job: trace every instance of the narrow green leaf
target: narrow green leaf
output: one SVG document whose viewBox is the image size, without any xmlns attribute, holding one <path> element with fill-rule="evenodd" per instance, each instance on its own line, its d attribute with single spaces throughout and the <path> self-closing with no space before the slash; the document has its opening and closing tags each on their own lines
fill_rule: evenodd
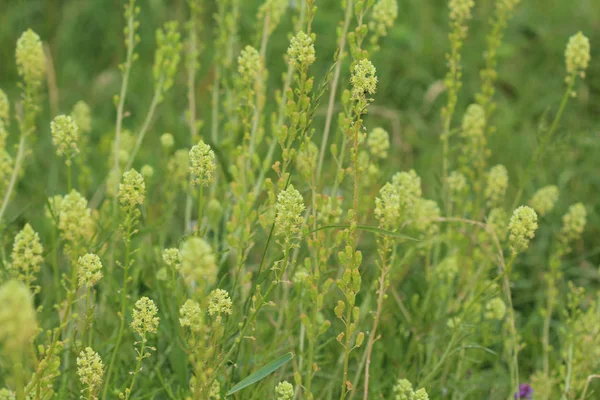
<svg viewBox="0 0 600 400">
<path fill-rule="evenodd" d="M 360 230 L 377 234 L 390 236 L 407 240 L 418 241 L 418 239 L 402 234 L 395 232 L 390 231 L 373 226 L 363 225 L 357 225 L 357 229 Z M 309 232 L 311 233 L 326 229 L 341 228 L 347 228 L 350 226 L 347 224 L 337 224 L 333 225 L 328 225 L 319 227 Z"/>
<path fill-rule="evenodd" d="M 263 379 L 270 374 L 278 369 L 293 358 L 293 354 L 290 352 L 283 355 L 266 365 L 262 367 L 242 380 L 231 389 L 227 392 L 226 396 L 229 396 Z"/>
</svg>

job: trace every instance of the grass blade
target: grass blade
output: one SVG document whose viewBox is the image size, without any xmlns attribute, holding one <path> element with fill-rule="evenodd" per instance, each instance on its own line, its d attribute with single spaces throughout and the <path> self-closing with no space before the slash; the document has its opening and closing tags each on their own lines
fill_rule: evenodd
<svg viewBox="0 0 600 400">
<path fill-rule="evenodd" d="M 264 366 L 248 376 L 238 383 L 231 389 L 226 393 L 226 396 L 229 396 L 259 381 L 263 379 L 270 374 L 278 369 L 289 361 L 293 358 L 293 354 L 290 352 L 283 355 Z"/>
</svg>

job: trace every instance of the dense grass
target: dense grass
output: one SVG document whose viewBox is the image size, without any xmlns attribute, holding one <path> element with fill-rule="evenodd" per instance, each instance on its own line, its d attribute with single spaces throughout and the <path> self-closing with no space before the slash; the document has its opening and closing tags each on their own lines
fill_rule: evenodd
<svg viewBox="0 0 600 400">
<path fill-rule="evenodd" d="M 461 51 L 462 81 L 454 114 L 448 121 L 442 111 L 448 104 L 446 55 L 450 50 L 448 1 L 439 0 L 398 0 L 398 17 L 374 49 L 369 45 L 373 27 L 360 47 L 369 52 L 344 54 L 333 108 L 328 107 L 346 1 L 319 0 L 312 24 L 316 60 L 290 87 L 314 78 L 313 90 L 294 92 L 294 98 L 305 94 L 308 107 L 291 104 L 287 110 L 278 104 L 289 61 L 285 54 L 296 31 L 308 29 L 302 0 L 291 1 L 273 32 L 262 33 L 261 1 L 194 1 L 202 6 L 197 18 L 198 69 L 192 81 L 198 133 L 190 128 L 188 58 L 189 1 L 140 1 L 138 60 L 132 65 L 122 128 L 139 136 L 154 95 L 155 30 L 169 20 L 180 21 L 181 59 L 131 166 L 140 172 L 145 164 L 153 167 L 153 176 L 146 174 L 144 204 L 124 204 L 112 196 L 116 181 L 106 180 L 111 171 L 120 178 L 133 149 L 121 132 L 121 149 L 128 153 L 114 170 L 115 100 L 123 82 L 119 66 L 126 58 L 122 1 L 8 0 L 0 15 L 0 87 L 12 102 L 6 149 L 15 159 L 20 130 L 22 80 L 15 62 L 15 43 L 29 27 L 41 37 L 52 67 L 41 92 L 35 132 L 27 137 L 27 154 L 12 195 L 7 197 L 8 175 L 0 188 L 10 202 L 2 217 L 2 283 L 15 276 L 13 240 L 28 222 L 39 235 L 44 249 L 40 270 L 32 286 L 39 331 L 31 348 L 9 345 L 10 334 L 1 335 L 0 383 L 24 399 L 21 389 L 49 371 L 43 345 L 60 355 L 60 375 L 47 377 L 43 388 L 25 389 L 32 398 L 77 398 L 86 385 L 80 383 L 75 361 L 85 347 L 92 347 L 104 361 L 104 385 L 83 396 L 146 398 L 206 398 L 217 381 L 221 396 L 256 370 L 290 351 L 295 356 L 273 373 L 231 396 L 240 399 L 288 399 L 274 390 L 279 381 L 291 382 L 299 399 L 370 398 L 421 399 L 400 394 L 401 378 L 426 389 L 431 399 L 512 399 L 518 383 L 534 385 L 534 399 L 591 399 L 598 395 L 598 382 L 584 388 L 589 376 L 600 373 L 599 234 L 600 144 L 600 19 L 593 1 L 531 0 L 518 4 L 505 29 L 498 51 L 493 113 L 488 114 L 484 130 L 489 154 L 480 170 L 464 139 L 463 115 L 477 99 L 494 6 L 505 1 L 476 1 Z M 547 215 L 538 215 L 535 236 L 525 251 L 513 252 L 514 240 L 488 222 L 493 209 L 503 213 L 504 230 L 516 206 L 527 205 L 536 190 L 555 184 L 561 194 Z M 50 122 L 82 100 L 90 106 L 92 122 L 69 171 L 53 145 Z M 67 196 L 71 188 L 78 190 L 92 209 L 93 225 L 75 240 L 58 225 L 65 211 L 48 201 L 55 195 Z M 580 30 L 590 39 L 592 57 L 584 79 L 577 78 L 572 96 L 561 109 L 565 88 L 565 45 Z M 158 305 L 159 331 L 149 335 L 150 358 L 137 361 L 140 338 L 129 326 L 134 303 L 145 295 Z M 204 189 L 185 183 L 206 173 L 206 164 L 188 174 L 187 159 L 179 170 L 175 150 L 185 154 L 202 139 L 217 155 L 197 158 L 216 168 Z M 79 255 L 99 254 L 105 277 L 89 292 L 74 284 Z M 238 72 L 238 55 L 249 44 L 260 51 L 265 39 L 264 70 L 246 85 Z M 357 87 L 351 77 L 364 58 L 376 66 L 377 92 L 349 98 L 342 93 Z M 239 3 L 236 36 L 226 36 L 232 63 L 224 63 L 216 15 Z M 301 116 L 296 140 L 276 146 L 270 164 L 263 166 L 272 140 L 277 140 L 277 115 L 292 128 L 294 111 Z M 195 333 L 179 321 L 179 309 L 189 297 L 200 304 L 202 329 Z M 180 248 L 185 264 L 201 269 L 194 278 L 171 271 L 162 254 L 166 248 Z M 228 290 L 234 306 L 232 316 L 207 315 L 212 291 Z M 320 149 L 327 116 L 333 120 L 322 175 L 315 175 L 317 155 L 306 152 L 310 142 Z M 580 202 L 588 215 L 584 230 L 569 235 L 562 216 Z M 388 131 L 391 145 L 386 158 L 378 158 L 367 139 L 378 126 Z M 453 192 L 445 176 L 450 170 L 465 173 L 470 190 Z M 506 166 L 509 186 L 488 179 L 487 171 L 499 164 Z M 363 22 L 360 7 L 350 21 L 350 32 L 373 18 L 368 1 Z M 508 307 L 499 319 L 485 317 L 492 299 Z M 386 208 L 385 182 L 393 188 L 398 215 Z M 175 147 L 165 147 L 160 137 L 165 131 L 174 135 Z M 352 287 L 351 270 L 361 275 L 360 291 Z M 12 307 L 4 308 L 0 321 L 10 325 Z M 66 310 L 79 315 L 58 326 Z M 339 196 L 339 202 L 323 200 L 321 194 Z M 215 102 L 214 82 L 220 83 L 219 101 Z M 292 187 L 298 190 L 303 207 L 299 209 Z M 444 133 L 450 134 L 447 154 L 444 149 Z M 500 190 L 496 200 L 483 192 Z M 395 175 L 413 169 L 418 175 Z M 200 230 L 194 224 L 202 212 Z M 351 258 L 359 250 L 363 261 Z"/>
</svg>

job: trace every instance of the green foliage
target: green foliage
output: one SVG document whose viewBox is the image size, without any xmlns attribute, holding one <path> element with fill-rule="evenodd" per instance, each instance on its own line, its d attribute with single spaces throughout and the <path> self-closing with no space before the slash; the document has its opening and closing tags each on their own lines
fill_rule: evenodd
<svg viewBox="0 0 600 400">
<path fill-rule="evenodd" d="M 600 390 L 600 328 L 597 111 L 593 107 L 600 102 L 596 43 L 600 42 L 593 6 L 544 1 L 402 0 L 230 0 L 120 1 L 121 7 L 109 7 L 103 2 L 32 0 L 4 6 L 0 33 L 0 398 L 14 399 L 359 399 L 502 399 L 525 398 L 566 400 L 595 398 Z"/>
</svg>

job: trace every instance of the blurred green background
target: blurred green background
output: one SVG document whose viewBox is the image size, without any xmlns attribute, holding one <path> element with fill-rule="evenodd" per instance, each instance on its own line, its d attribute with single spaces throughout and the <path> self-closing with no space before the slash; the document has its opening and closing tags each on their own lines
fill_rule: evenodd
<svg viewBox="0 0 600 400">
<path fill-rule="evenodd" d="M 584 249 L 579 249 L 573 268 L 581 268 L 581 260 L 592 261 L 586 267 L 597 268 L 600 258 L 600 228 L 598 195 L 600 188 L 600 62 L 600 13 L 598 0 L 523 0 L 508 27 L 504 43 L 499 52 L 498 108 L 492 122 L 498 129 L 488 142 L 493 152 L 490 164 L 503 163 L 508 167 L 513 184 L 535 147 L 539 126 L 552 119 L 564 90 L 564 48 L 569 37 L 581 29 L 591 40 L 592 62 L 585 80 L 577 84 L 577 97 L 570 101 L 553 146 L 543 159 L 525 192 L 526 199 L 540 186 L 556 183 L 561 188 L 561 201 L 555 213 L 562 214 L 570 203 L 585 202 L 590 214 Z M 33 28 L 48 45 L 52 56 L 58 90 L 58 113 L 68 113 L 77 100 L 85 100 L 93 109 L 92 159 L 95 183 L 101 182 L 107 169 L 107 151 L 100 138 L 114 129 L 115 109 L 112 99 L 120 87 L 119 63 L 124 60 L 123 27 L 123 0 L 2 0 L 0 12 L 0 86 L 14 100 L 19 96 L 18 79 L 14 62 L 14 51 L 17 38 L 27 28 Z M 447 0 L 399 0 L 398 21 L 383 41 L 381 50 L 372 57 L 380 81 L 373 110 L 366 122 L 368 128 L 383 125 L 393 136 L 394 149 L 388 172 L 414 167 L 424 179 L 425 190 L 431 197 L 436 195 L 441 168 L 439 154 L 440 111 L 446 96 L 438 90 L 446 71 L 444 54 L 448 48 Z M 186 20 L 188 12 L 185 0 L 141 0 L 139 61 L 134 65 L 126 109 L 131 113 L 124 126 L 133 130 L 140 125 L 152 97 L 151 70 L 155 45 L 154 30 L 169 19 Z M 40 128 L 35 150 L 37 155 L 27 160 L 27 176 L 37 177 L 20 181 L 19 192 L 24 203 L 41 191 L 51 194 L 64 186 L 59 171 L 60 164 L 53 155 L 49 134 L 50 109 L 46 107 L 39 121 Z M 479 87 L 479 70 L 483 65 L 482 56 L 494 4 L 492 0 L 476 1 L 475 13 L 464 49 L 464 87 L 460 95 L 455 124 Z M 178 141 L 176 148 L 184 146 L 189 134 L 184 120 L 187 105 L 185 72 L 181 67 L 175 87 L 168 93 L 145 143 L 138 166 L 155 158 L 159 134 L 172 131 Z M 317 0 L 318 10 L 315 21 L 317 61 L 313 69 L 318 81 L 330 67 L 336 45 L 336 27 L 344 15 L 339 0 Z M 204 2 L 204 49 L 197 83 L 199 116 L 209 124 L 214 28 L 213 16 L 217 0 Z M 267 55 L 269 74 L 268 107 L 273 107 L 274 90 L 280 88 L 293 12 L 291 8 L 270 41 Z M 256 12 L 261 0 L 246 0 L 241 3 L 240 45 L 256 44 Z M 316 141 L 320 138 L 323 115 L 316 119 Z M 21 204 L 22 208 L 36 212 L 36 204 Z M 16 128 L 13 124 L 11 143 L 16 140 Z"/>
</svg>

